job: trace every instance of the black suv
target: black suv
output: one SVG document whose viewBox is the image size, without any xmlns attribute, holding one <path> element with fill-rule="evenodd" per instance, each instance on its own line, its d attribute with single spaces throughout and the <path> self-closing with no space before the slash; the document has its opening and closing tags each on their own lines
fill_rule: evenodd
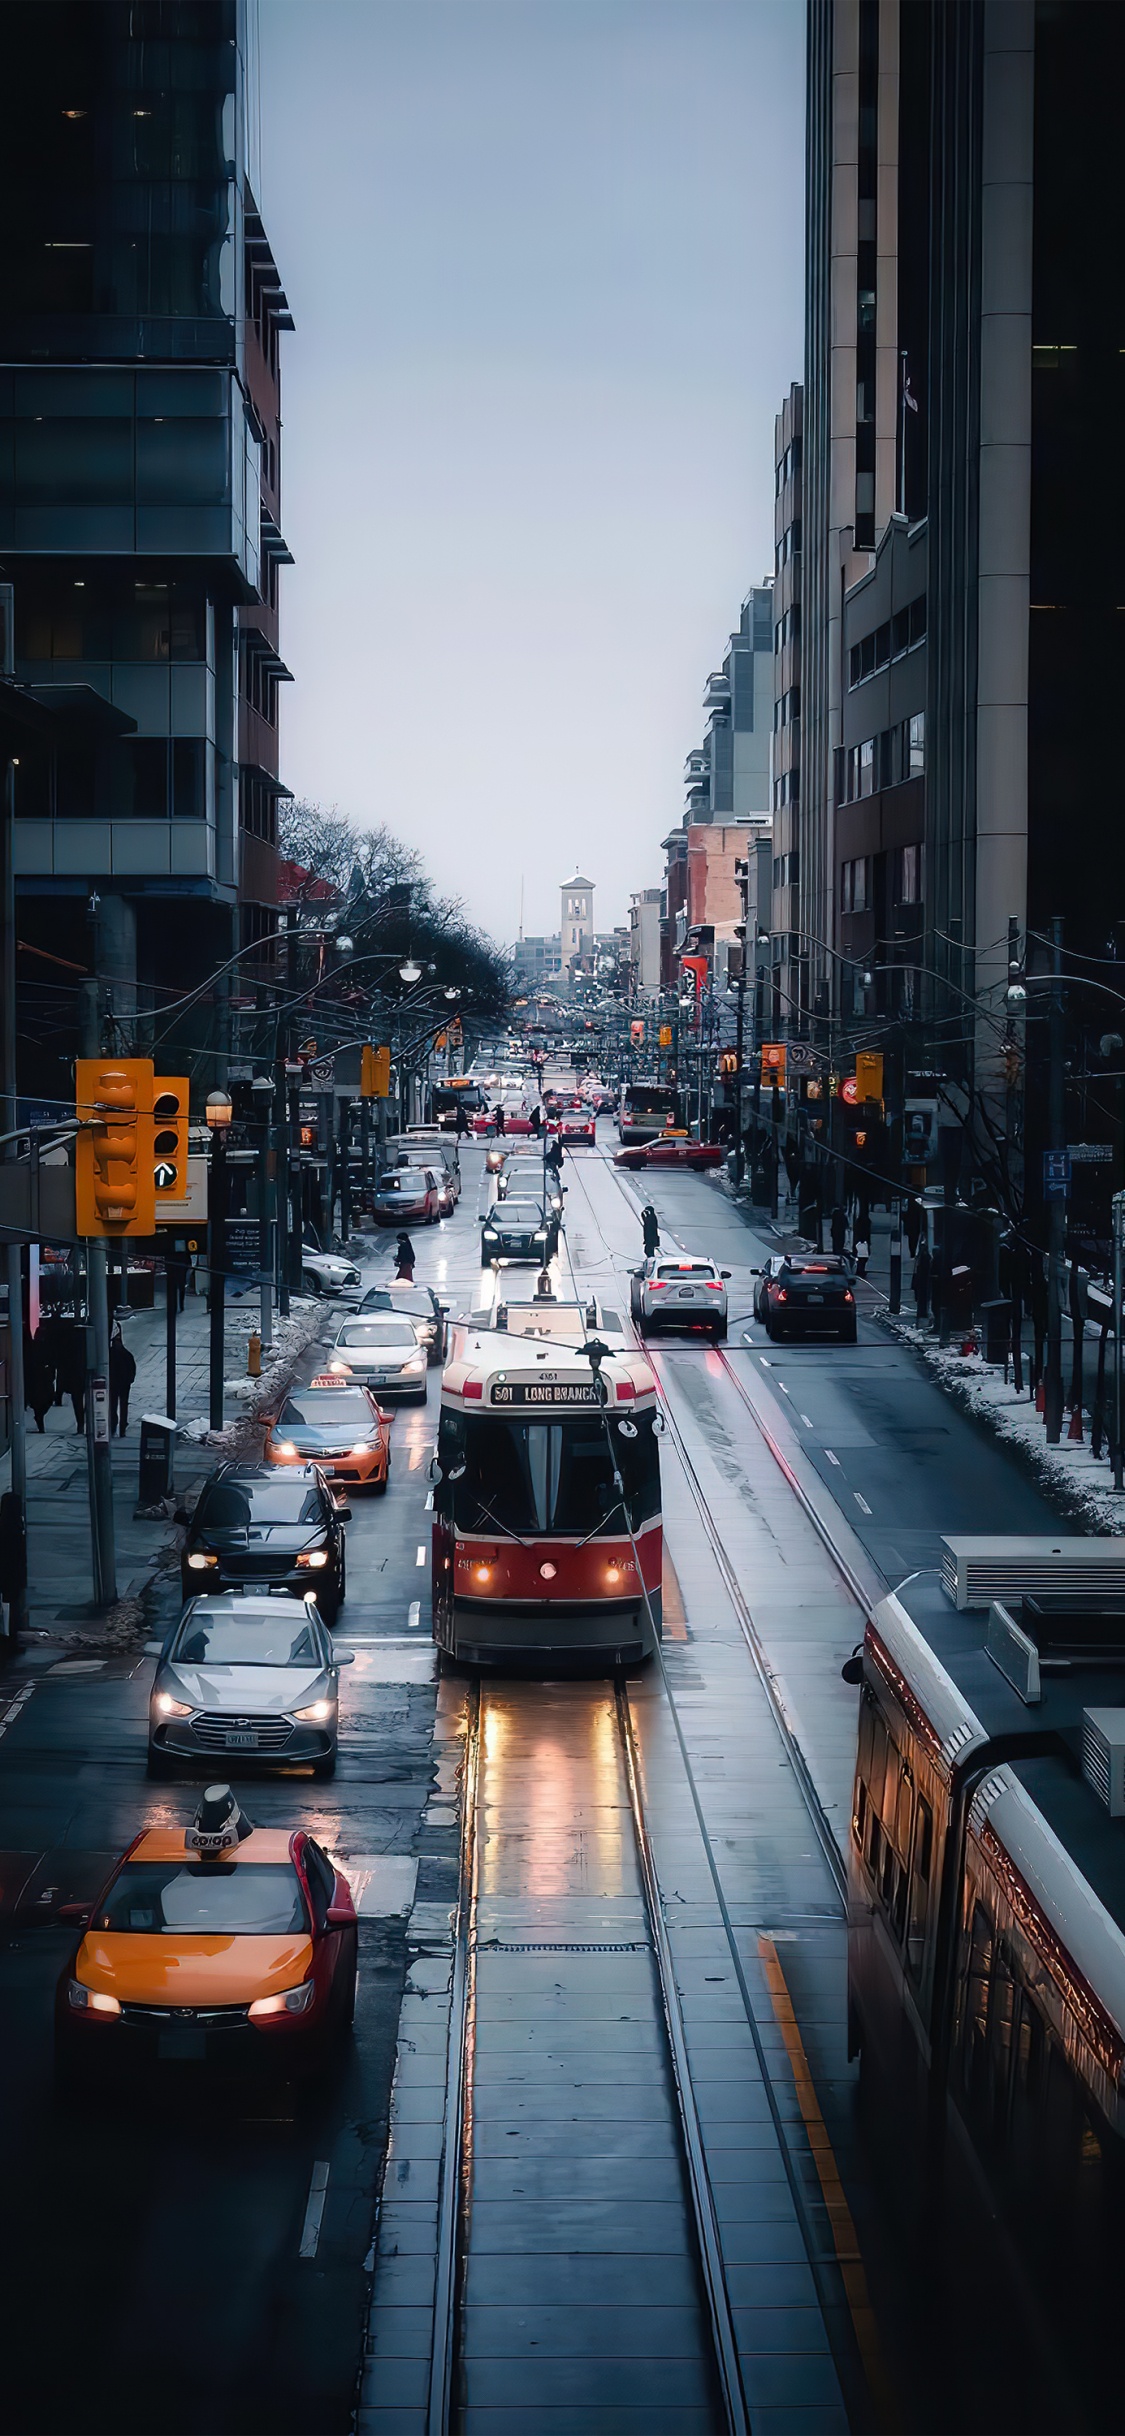
<svg viewBox="0 0 1125 2436">
<path fill-rule="evenodd" d="M 204 1487 L 190 1517 L 181 1510 L 175 1518 L 186 1527 L 180 1562 L 183 1597 L 244 1587 L 282 1589 L 300 1597 L 312 1591 L 325 1624 L 333 1624 L 346 1591 L 345 1536 L 336 1502 L 320 1470 L 312 1464 L 279 1467 L 232 1461 L 222 1466 Z"/>
</svg>

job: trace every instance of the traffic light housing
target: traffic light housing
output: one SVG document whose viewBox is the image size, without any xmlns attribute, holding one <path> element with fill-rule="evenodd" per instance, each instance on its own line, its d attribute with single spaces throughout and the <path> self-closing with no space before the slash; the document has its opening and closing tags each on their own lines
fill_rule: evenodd
<svg viewBox="0 0 1125 2436">
<path fill-rule="evenodd" d="M 149 1060 L 114 1057 L 108 1052 L 96 1058 L 78 1059 L 76 1067 L 77 1134 L 75 1179 L 77 1232 L 84 1238 L 118 1238 L 153 1234 L 156 1202 L 153 1149 L 153 1068 Z"/>
<path fill-rule="evenodd" d="M 367 1043 L 362 1049 L 360 1090 L 362 1098 L 384 1098 L 390 1095 L 390 1047 L 385 1045 L 377 1047 Z"/>
<path fill-rule="evenodd" d="M 187 1187 L 188 1164 L 189 1078 L 153 1077 L 153 1161 L 156 1214 L 159 1219 L 161 1201 L 183 1202 Z"/>
</svg>

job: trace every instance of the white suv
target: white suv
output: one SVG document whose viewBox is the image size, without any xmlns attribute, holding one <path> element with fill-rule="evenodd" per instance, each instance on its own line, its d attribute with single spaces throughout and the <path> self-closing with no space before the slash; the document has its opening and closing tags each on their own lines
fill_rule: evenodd
<svg viewBox="0 0 1125 2436">
<path fill-rule="evenodd" d="M 731 1274 L 703 1256 L 657 1254 L 631 1273 L 630 1300 L 631 1315 L 642 1337 L 657 1329 L 678 1330 L 708 1334 L 715 1343 L 727 1337 L 728 1304 L 725 1281 Z"/>
</svg>

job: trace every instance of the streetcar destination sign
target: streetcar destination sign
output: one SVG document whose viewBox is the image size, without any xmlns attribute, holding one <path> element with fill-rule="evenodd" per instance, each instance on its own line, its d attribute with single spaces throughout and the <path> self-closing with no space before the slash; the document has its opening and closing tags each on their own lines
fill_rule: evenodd
<svg viewBox="0 0 1125 2436">
<path fill-rule="evenodd" d="M 588 1382 L 506 1382 L 493 1384 L 490 1401 L 495 1404 L 595 1406 L 600 1401 L 592 1380 Z"/>
</svg>

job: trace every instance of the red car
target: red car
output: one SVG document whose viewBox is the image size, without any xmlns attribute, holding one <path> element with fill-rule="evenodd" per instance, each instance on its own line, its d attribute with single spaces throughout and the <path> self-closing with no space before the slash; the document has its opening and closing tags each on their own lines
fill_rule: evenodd
<svg viewBox="0 0 1125 2436">
<path fill-rule="evenodd" d="M 650 1167 L 677 1167 L 697 1170 L 714 1168 L 721 1164 L 725 1151 L 723 1144 L 705 1143 L 683 1138 L 673 1139 L 659 1136 L 647 1142 L 630 1145 L 619 1150 L 614 1157 L 614 1166 L 631 1169 Z"/>
</svg>

